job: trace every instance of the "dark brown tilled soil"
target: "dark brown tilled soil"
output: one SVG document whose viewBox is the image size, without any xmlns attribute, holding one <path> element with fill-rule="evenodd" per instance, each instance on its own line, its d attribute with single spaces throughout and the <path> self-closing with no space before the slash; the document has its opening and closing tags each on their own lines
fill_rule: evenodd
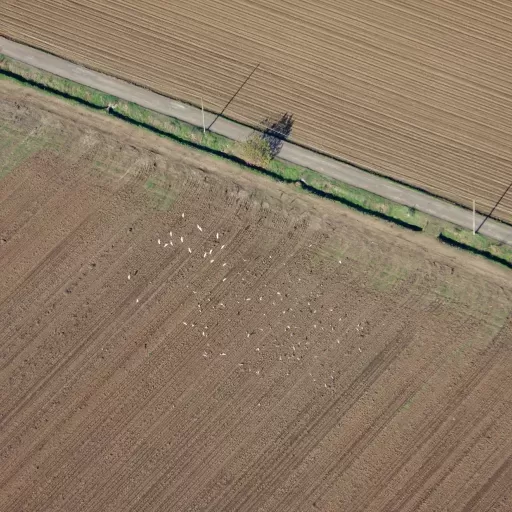
<svg viewBox="0 0 512 512">
<path fill-rule="evenodd" d="M 212 162 L 154 137 L 126 129 L 116 121 L 91 114 L 77 116 L 73 108 L 62 104 L 58 114 L 37 95 L 5 87 L 0 108 L 8 112 L 15 100 L 38 115 L 1 119 L 14 127 L 7 145 L 34 143 L 25 134 L 46 118 L 40 137 L 52 134 L 67 141 L 62 150 L 26 148 L 27 157 L 0 181 L 0 319 L 0 510 L 17 511 L 236 511 L 357 511 L 509 510 L 512 419 L 511 282 L 506 271 L 442 247 L 426 248 L 420 234 L 410 241 L 404 232 L 219 162 Z"/>
</svg>

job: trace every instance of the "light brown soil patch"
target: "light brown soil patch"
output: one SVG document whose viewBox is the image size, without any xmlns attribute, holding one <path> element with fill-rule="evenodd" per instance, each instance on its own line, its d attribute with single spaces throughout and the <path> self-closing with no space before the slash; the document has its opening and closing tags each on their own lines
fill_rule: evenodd
<svg viewBox="0 0 512 512">
<path fill-rule="evenodd" d="M 509 120 L 512 109 L 510 66 L 512 59 L 512 3 L 471 0 L 369 0 L 347 1 L 202 0 L 198 1 L 96 0 L 69 3 L 58 0 L 6 0 L 0 21 L 0 33 L 81 63 L 198 105 L 202 96 L 207 107 L 217 112 L 223 109 L 258 62 L 262 65 L 225 113 L 246 123 L 257 124 L 268 116 L 291 112 L 296 116 L 292 139 L 471 207 L 474 198 L 481 213 L 490 212 L 512 181 L 512 125 Z M 493 215 L 512 222 L 512 193 L 507 194 Z"/>
</svg>

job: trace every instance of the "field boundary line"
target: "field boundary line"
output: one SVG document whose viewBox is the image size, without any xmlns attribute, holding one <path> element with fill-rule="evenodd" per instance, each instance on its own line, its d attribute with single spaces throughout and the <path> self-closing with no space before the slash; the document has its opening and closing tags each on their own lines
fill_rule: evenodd
<svg viewBox="0 0 512 512">
<path fill-rule="evenodd" d="M 465 243 L 458 247 L 468 246 L 466 234 L 459 227 L 471 229 L 473 222 L 472 212 L 463 207 L 401 184 L 293 143 L 284 140 L 278 159 L 273 161 L 267 170 L 247 163 L 222 141 L 244 142 L 256 129 L 220 116 L 216 121 L 212 131 L 205 133 L 199 145 L 197 134 L 187 133 L 182 142 L 230 159 L 281 180 L 300 184 L 309 191 L 338 201 L 361 211 L 418 231 L 425 230 L 431 216 L 454 225 L 450 231 L 463 233 Z M 141 112 L 139 118 L 145 119 L 149 114 L 166 115 L 170 123 L 181 121 L 202 134 L 203 114 L 201 109 L 172 99 L 130 83 L 86 68 L 36 49 L 0 37 L 0 65 L 7 58 L 15 63 L 22 63 L 70 82 L 77 87 L 84 86 L 94 91 L 83 94 L 54 91 L 72 100 L 100 109 L 106 109 L 109 113 L 179 140 L 180 138 L 134 118 L 131 111 L 125 114 L 104 101 L 110 97 L 113 106 L 118 99 L 129 102 L 128 108 L 138 107 Z M 480 225 L 479 234 L 512 247 L 512 226 L 477 214 L 476 221 Z M 495 244 L 490 252 L 495 255 L 494 260 L 508 263 L 512 262 L 512 254 L 508 247 L 503 247 L 506 254 L 502 257 L 500 244 Z M 29 85 L 37 85 L 52 92 L 54 88 L 51 80 L 30 76 Z M 215 119 L 216 113 L 204 112 L 206 124 Z M 447 225 L 436 226 L 436 237 Z M 9 69 L 2 65 L 3 73 L 9 75 Z M 102 93 L 95 97 L 94 90 Z"/>
</svg>

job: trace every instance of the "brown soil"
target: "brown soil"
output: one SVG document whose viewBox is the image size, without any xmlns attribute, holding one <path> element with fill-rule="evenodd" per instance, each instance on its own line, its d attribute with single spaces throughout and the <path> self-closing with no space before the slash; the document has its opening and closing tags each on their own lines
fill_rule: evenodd
<svg viewBox="0 0 512 512">
<path fill-rule="evenodd" d="M 101 115 L 78 110 L 52 99 L 5 84 L 0 85 L 1 168 L 0 203 L 0 510 L 103 511 L 250 511 L 357 511 L 511 510 L 512 465 L 511 276 L 498 267 L 435 245 L 429 249 L 420 235 L 411 240 L 401 231 L 226 164 L 215 162 Z"/>
<path fill-rule="evenodd" d="M 292 139 L 471 207 L 474 198 L 481 213 L 489 213 L 512 182 L 512 125 L 509 118 L 512 107 L 510 70 L 512 2 L 471 0 L 370 0 L 346 1 L 203 0 L 199 1 L 97 0 L 70 3 L 59 0 L 5 0 L 0 23 L 0 33 L 86 65 L 198 105 L 202 96 L 208 108 L 217 112 L 223 109 L 258 62 L 260 67 L 225 113 L 246 123 L 259 124 L 264 118 L 289 112 L 295 115 Z M 512 222 L 512 193 L 508 193 L 492 215 Z"/>
</svg>

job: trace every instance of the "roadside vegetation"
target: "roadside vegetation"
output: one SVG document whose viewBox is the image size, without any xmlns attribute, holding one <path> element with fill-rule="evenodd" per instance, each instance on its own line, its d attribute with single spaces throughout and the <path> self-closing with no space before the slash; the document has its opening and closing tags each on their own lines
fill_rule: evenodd
<svg viewBox="0 0 512 512">
<path fill-rule="evenodd" d="M 34 87 L 51 94 L 56 94 L 68 101 L 112 115 L 168 138 L 207 152 L 217 157 L 230 160 L 241 167 L 264 174 L 276 180 L 297 184 L 309 192 L 341 203 L 365 214 L 372 215 L 414 231 L 421 231 L 451 245 L 470 251 L 512 268 L 512 248 L 482 235 L 477 235 L 422 213 L 413 208 L 390 201 L 380 196 L 327 177 L 315 171 L 285 162 L 274 157 L 270 143 L 264 135 L 256 131 L 244 142 L 235 142 L 225 137 L 199 128 L 174 118 L 169 117 L 80 84 L 37 69 L 0 54 L 0 78 L 13 80 L 24 85 Z"/>
<path fill-rule="evenodd" d="M 456 226 L 443 229 L 439 235 L 439 239 L 445 243 L 474 253 L 512 268 L 512 247 L 489 238 L 477 233 L 473 235 L 472 231 L 466 230 Z"/>
<path fill-rule="evenodd" d="M 245 141 L 239 144 L 240 150 L 240 154 L 244 160 L 253 165 L 265 168 L 269 168 L 273 159 L 270 144 L 258 133 L 256 132 Z"/>
</svg>

